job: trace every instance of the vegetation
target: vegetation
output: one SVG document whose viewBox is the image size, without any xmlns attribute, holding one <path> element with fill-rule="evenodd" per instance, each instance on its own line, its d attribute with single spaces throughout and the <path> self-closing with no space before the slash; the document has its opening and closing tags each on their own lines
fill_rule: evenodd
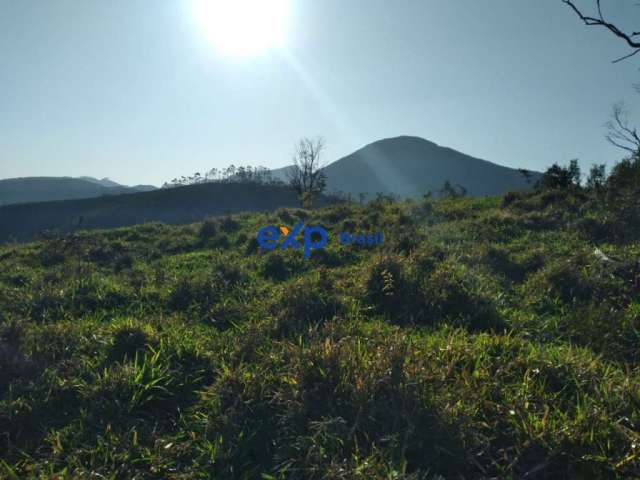
<svg viewBox="0 0 640 480">
<path fill-rule="evenodd" d="M 88 231 L 0 249 L 0 478 L 258 478 L 429 479 L 452 478 L 638 478 L 640 474 L 640 335 L 640 227 L 638 201 L 638 157 L 621 163 L 601 183 L 544 186 L 533 192 L 483 199 L 465 197 L 401 202 L 382 196 L 367 204 L 341 204 L 312 210 L 294 209 L 212 218 L 201 224 L 170 226 L 153 223 L 107 231 Z M 295 250 L 259 251 L 254 234 L 268 224 L 290 226 L 297 221 L 325 226 L 332 234 L 329 244 L 306 260 Z M 384 231 L 384 246 L 339 246 L 337 236 L 342 231 Z"/>
<path fill-rule="evenodd" d="M 202 184 L 160 189 L 150 192 L 61 201 L 0 206 L 0 243 L 15 239 L 23 241 L 33 239 L 43 232 L 68 233 L 81 229 L 112 228 L 156 221 L 172 224 L 186 224 L 209 216 L 246 211 L 258 211 L 273 210 L 280 207 L 295 207 L 300 205 L 299 198 L 287 186 L 254 182 L 207 182 Z M 320 196 L 315 203 L 320 206 L 331 201 L 327 196 Z"/>
<path fill-rule="evenodd" d="M 203 174 L 196 172 L 190 176 L 185 176 L 177 177 L 163 184 L 162 188 L 173 188 L 181 186 L 194 185 L 206 183 L 238 183 L 242 184 L 253 183 L 265 185 L 281 185 L 283 182 L 273 178 L 270 170 L 262 166 L 255 167 L 249 166 L 235 166 L 233 164 L 225 168 L 213 168 Z"/>
<path fill-rule="evenodd" d="M 287 173 L 288 181 L 290 186 L 298 195 L 303 206 L 309 208 L 312 206 L 314 198 L 319 195 L 325 190 L 326 184 L 326 175 L 322 168 L 321 155 L 325 147 L 325 140 L 321 137 L 311 139 L 306 137 L 299 140 L 295 148 L 295 152 L 293 156 L 293 164 L 288 168 Z"/>
</svg>

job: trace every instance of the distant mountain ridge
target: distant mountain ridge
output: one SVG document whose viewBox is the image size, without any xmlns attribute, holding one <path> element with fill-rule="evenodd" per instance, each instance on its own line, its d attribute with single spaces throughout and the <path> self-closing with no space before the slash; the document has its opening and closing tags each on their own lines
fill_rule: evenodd
<svg viewBox="0 0 640 480">
<path fill-rule="evenodd" d="M 281 207 L 300 207 L 299 199 L 291 189 L 285 186 L 250 183 L 205 183 L 122 195 L 106 195 L 94 198 L 19 204 L 0 206 L 0 243 L 14 240 L 23 241 L 32 239 L 44 231 L 67 233 L 80 229 L 113 228 L 156 221 L 171 224 L 189 223 L 203 220 L 208 216 L 222 215 L 227 213 L 271 211 Z M 314 201 L 317 206 L 324 206 L 329 202 L 325 196 L 321 196 Z"/>
<path fill-rule="evenodd" d="M 268 185 L 256 183 L 204 183 L 173 188 L 159 189 L 149 186 L 126 187 L 109 179 L 58 177 L 31 177 L 0 180 L 0 242 L 31 239 L 44 231 L 71 232 L 80 229 L 111 228 L 153 221 L 169 223 L 187 223 L 202 220 L 206 216 L 245 211 L 270 211 L 282 207 L 296 207 L 300 205 L 297 195 L 285 185 Z M 389 194 L 402 198 L 420 197 L 429 191 L 437 193 L 446 182 L 464 187 L 469 195 L 476 196 L 500 195 L 509 191 L 530 189 L 540 176 L 540 172 L 532 172 L 528 182 L 520 171 L 466 155 L 418 137 L 401 136 L 374 142 L 325 167 L 329 193 L 340 191 L 357 199 L 361 193 L 370 199 L 378 193 Z M 274 178 L 285 178 L 287 167 L 271 171 Z M 320 196 L 314 203 L 318 207 L 330 201 L 326 196 Z"/>
<path fill-rule="evenodd" d="M 142 185 L 132 187 L 121 185 L 106 178 L 100 180 L 90 177 L 75 178 L 71 177 L 24 177 L 0 180 L 0 205 L 5 205 L 49 201 L 68 200 L 99 197 L 105 195 L 114 195 L 155 190 L 155 187 Z"/>
<path fill-rule="evenodd" d="M 417 198 L 430 191 L 437 194 L 447 180 L 453 185 L 459 185 L 465 188 L 468 195 L 475 196 L 501 195 L 509 191 L 530 189 L 540 176 L 540 172 L 532 172 L 529 181 L 516 169 L 503 166 L 467 155 L 450 148 L 441 146 L 419 137 L 409 136 L 401 136 L 376 141 L 324 167 L 327 178 L 327 191 L 339 191 L 356 197 L 361 193 L 370 198 L 379 193 L 395 195 L 402 198 Z M 285 179 L 288 166 L 272 171 L 272 175 L 276 178 Z"/>
<path fill-rule="evenodd" d="M 113 181 L 106 177 L 99 179 L 93 177 L 87 176 L 82 176 L 77 178 L 84 180 L 100 185 L 107 187 L 119 187 L 124 185 L 118 184 L 119 183 Z"/>
<path fill-rule="evenodd" d="M 150 191 L 156 190 L 157 187 L 150 185 L 140 185 L 128 186 L 120 184 L 106 177 L 101 179 L 97 179 L 93 177 L 87 176 L 82 176 L 77 178 L 101 185 L 105 187 L 122 187 L 131 189 L 137 192 Z"/>
</svg>

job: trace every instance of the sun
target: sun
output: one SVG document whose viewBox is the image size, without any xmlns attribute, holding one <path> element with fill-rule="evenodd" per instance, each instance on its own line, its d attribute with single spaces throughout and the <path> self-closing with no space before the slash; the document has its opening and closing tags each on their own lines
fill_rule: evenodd
<svg viewBox="0 0 640 480">
<path fill-rule="evenodd" d="M 193 14 L 202 31 L 215 48 L 226 55 L 237 57 L 253 56 L 283 45 L 289 14 L 289 0 L 193 0 Z"/>
</svg>

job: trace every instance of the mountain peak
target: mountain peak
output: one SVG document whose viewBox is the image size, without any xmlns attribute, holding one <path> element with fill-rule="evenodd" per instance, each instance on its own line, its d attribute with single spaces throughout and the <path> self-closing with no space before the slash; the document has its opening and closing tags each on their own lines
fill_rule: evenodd
<svg viewBox="0 0 640 480">
<path fill-rule="evenodd" d="M 356 196 L 362 193 L 370 197 L 378 193 L 390 194 L 402 197 L 420 197 L 429 191 L 439 191 L 446 181 L 463 186 L 471 196 L 499 195 L 511 190 L 525 190 L 531 187 L 517 170 L 476 158 L 417 136 L 402 135 L 383 139 L 373 142 L 325 167 L 329 189 L 339 191 Z"/>
<path fill-rule="evenodd" d="M 370 146 L 383 145 L 411 144 L 417 144 L 428 145 L 438 147 L 436 143 L 419 136 L 403 135 L 399 135 L 401 136 L 390 137 L 378 140 L 371 143 L 362 148 L 366 148 Z"/>
<path fill-rule="evenodd" d="M 106 187 L 121 187 L 124 186 L 105 177 L 101 179 L 98 179 L 94 177 L 86 176 L 82 176 L 77 178 L 99 185 Z"/>
</svg>

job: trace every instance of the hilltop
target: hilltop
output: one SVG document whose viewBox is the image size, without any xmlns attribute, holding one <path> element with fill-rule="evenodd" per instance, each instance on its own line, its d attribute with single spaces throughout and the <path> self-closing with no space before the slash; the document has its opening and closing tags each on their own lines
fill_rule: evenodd
<svg viewBox="0 0 640 480">
<path fill-rule="evenodd" d="M 0 180 L 0 206 L 5 205 L 38 202 L 77 199 L 98 197 L 106 195 L 114 195 L 154 190 L 156 187 L 141 185 L 132 187 L 124 186 L 105 178 L 101 180 L 90 177 L 73 178 L 69 177 L 26 177 Z"/>
<path fill-rule="evenodd" d="M 360 193 L 364 193 L 367 198 L 373 198 L 378 193 L 389 194 L 404 198 L 419 198 L 430 190 L 435 194 L 441 189 L 446 181 L 464 187 L 470 196 L 484 196 L 501 195 L 509 191 L 529 191 L 540 177 L 541 173 L 532 171 L 528 180 L 516 169 L 503 166 L 473 157 L 449 148 L 440 146 L 423 138 L 411 136 L 400 136 L 380 140 L 367 145 L 349 155 L 327 165 L 324 170 L 327 176 L 327 191 L 338 191 L 348 194 L 357 199 Z M 287 167 L 272 171 L 276 178 L 285 179 Z"/>
</svg>

